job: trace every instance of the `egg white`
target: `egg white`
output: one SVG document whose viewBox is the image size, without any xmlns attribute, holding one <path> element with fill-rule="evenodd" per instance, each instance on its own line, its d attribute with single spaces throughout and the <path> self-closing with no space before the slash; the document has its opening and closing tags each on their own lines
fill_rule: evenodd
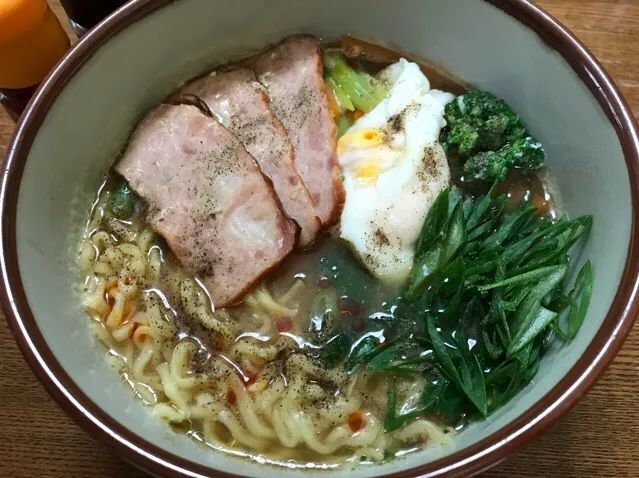
<svg viewBox="0 0 639 478">
<path fill-rule="evenodd" d="M 349 242 L 360 260 L 372 274 L 382 281 L 395 284 L 403 282 L 409 275 L 415 252 L 415 248 L 425 217 L 438 194 L 449 185 L 450 173 L 445 154 L 438 140 L 441 128 L 445 126 L 444 107 L 455 96 L 436 90 L 431 90 L 429 82 L 416 64 L 402 59 L 381 72 L 380 77 L 390 88 L 389 93 L 374 109 L 360 118 L 338 142 L 338 155 L 346 192 L 345 206 L 341 218 L 340 237 Z"/>
</svg>

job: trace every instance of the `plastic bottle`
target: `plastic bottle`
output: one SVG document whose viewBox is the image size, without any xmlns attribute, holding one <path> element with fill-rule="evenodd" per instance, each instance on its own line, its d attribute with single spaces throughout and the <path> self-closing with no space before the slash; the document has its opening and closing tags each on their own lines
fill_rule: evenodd
<svg viewBox="0 0 639 478">
<path fill-rule="evenodd" d="M 0 101 L 13 119 L 17 120 L 37 87 L 51 69 L 70 47 L 70 41 L 56 17 L 49 7 L 45 0 L 0 0 Z"/>
</svg>

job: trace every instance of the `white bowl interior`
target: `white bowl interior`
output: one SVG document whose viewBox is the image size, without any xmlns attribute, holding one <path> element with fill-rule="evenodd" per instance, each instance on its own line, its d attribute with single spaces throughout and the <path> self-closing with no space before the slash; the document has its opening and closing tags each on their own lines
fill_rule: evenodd
<svg viewBox="0 0 639 478">
<path fill-rule="evenodd" d="M 391 45 L 430 60 L 465 79 L 506 99 L 545 145 L 568 212 L 573 216 L 587 213 L 594 214 L 594 229 L 579 262 L 588 257 L 594 260 L 595 284 L 592 304 L 581 332 L 569 346 L 559 347 L 544 359 L 535 381 L 515 399 L 485 422 L 474 424 L 459 436 L 454 447 L 427 451 L 385 465 L 357 470 L 352 476 L 379 475 L 415 466 L 483 439 L 520 415 L 549 391 L 564 376 L 591 341 L 612 302 L 620 280 L 629 243 L 631 219 L 629 179 L 618 137 L 596 100 L 560 55 L 549 48 L 531 31 L 506 14 L 481 0 L 405 0 L 401 2 L 383 2 L 326 0 L 318 2 L 251 0 L 185 0 L 170 4 L 126 29 L 104 44 L 71 79 L 52 106 L 32 146 L 24 172 L 18 203 L 17 229 L 19 266 L 26 293 L 38 326 L 58 361 L 84 392 L 108 414 L 146 440 L 190 460 L 228 472 L 261 477 L 277 476 L 283 470 L 263 467 L 209 451 L 151 418 L 104 362 L 104 350 L 91 339 L 76 293 L 74 250 L 94 192 L 137 120 L 180 83 L 215 65 L 276 41 L 291 33 L 306 32 L 328 39 L 347 33 Z"/>
</svg>

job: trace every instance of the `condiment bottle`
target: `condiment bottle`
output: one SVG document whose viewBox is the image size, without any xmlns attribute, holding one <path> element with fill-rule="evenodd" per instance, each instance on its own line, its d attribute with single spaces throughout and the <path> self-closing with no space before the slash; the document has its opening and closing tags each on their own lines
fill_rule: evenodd
<svg viewBox="0 0 639 478">
<path fill-rule="evenodd" d="M 71 27 L 78 36 L 82 36 L 89 29 L 95 26 L 104 18 L 112 12 L 127 2 L 127 0 L 61 0 L 61 3 L 69 18 Z"/>
<path fill-rule="evenodd" d="M 0 102 L 15 121 L 19 117 L 38 85 L 51 69 L 70 47 L 70 41 L 56 17 L 49 7 L 45 0 L 0 0 Z"/>
</svg>

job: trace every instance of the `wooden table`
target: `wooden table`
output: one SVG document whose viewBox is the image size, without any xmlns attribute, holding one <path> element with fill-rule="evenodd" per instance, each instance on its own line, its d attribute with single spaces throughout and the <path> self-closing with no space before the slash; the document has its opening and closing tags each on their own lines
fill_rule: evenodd
<svg viewBox="0 0 639 478">
<path fill-rule="evenodd" d="M 531 446 L 484 475 L 488 477 L 639 477 L 639 414 L 636 400 L 639 389 L 639 327 L 635 327 L 618 357 L 599 383 L 565 419 Z M 86 434 L 62 412 L 33 375 L 15 344 L 5 321 L 0 319 L 0 476 L 20 478 L 69 477 L 141 477 L 145 475 L 122 461 L 104 446 Z M 618 85 L 633 109 L 635 116 L 639 115 L 639 0 L 539 0 L 539 4 L 569 27 L 601 61 Z M 14 126 L 4 112 L 0 110 L 0 158 L 3 154 Z M 66 20 L 57 0 L 50 2 L 66 27 Z"/>
</svg>

